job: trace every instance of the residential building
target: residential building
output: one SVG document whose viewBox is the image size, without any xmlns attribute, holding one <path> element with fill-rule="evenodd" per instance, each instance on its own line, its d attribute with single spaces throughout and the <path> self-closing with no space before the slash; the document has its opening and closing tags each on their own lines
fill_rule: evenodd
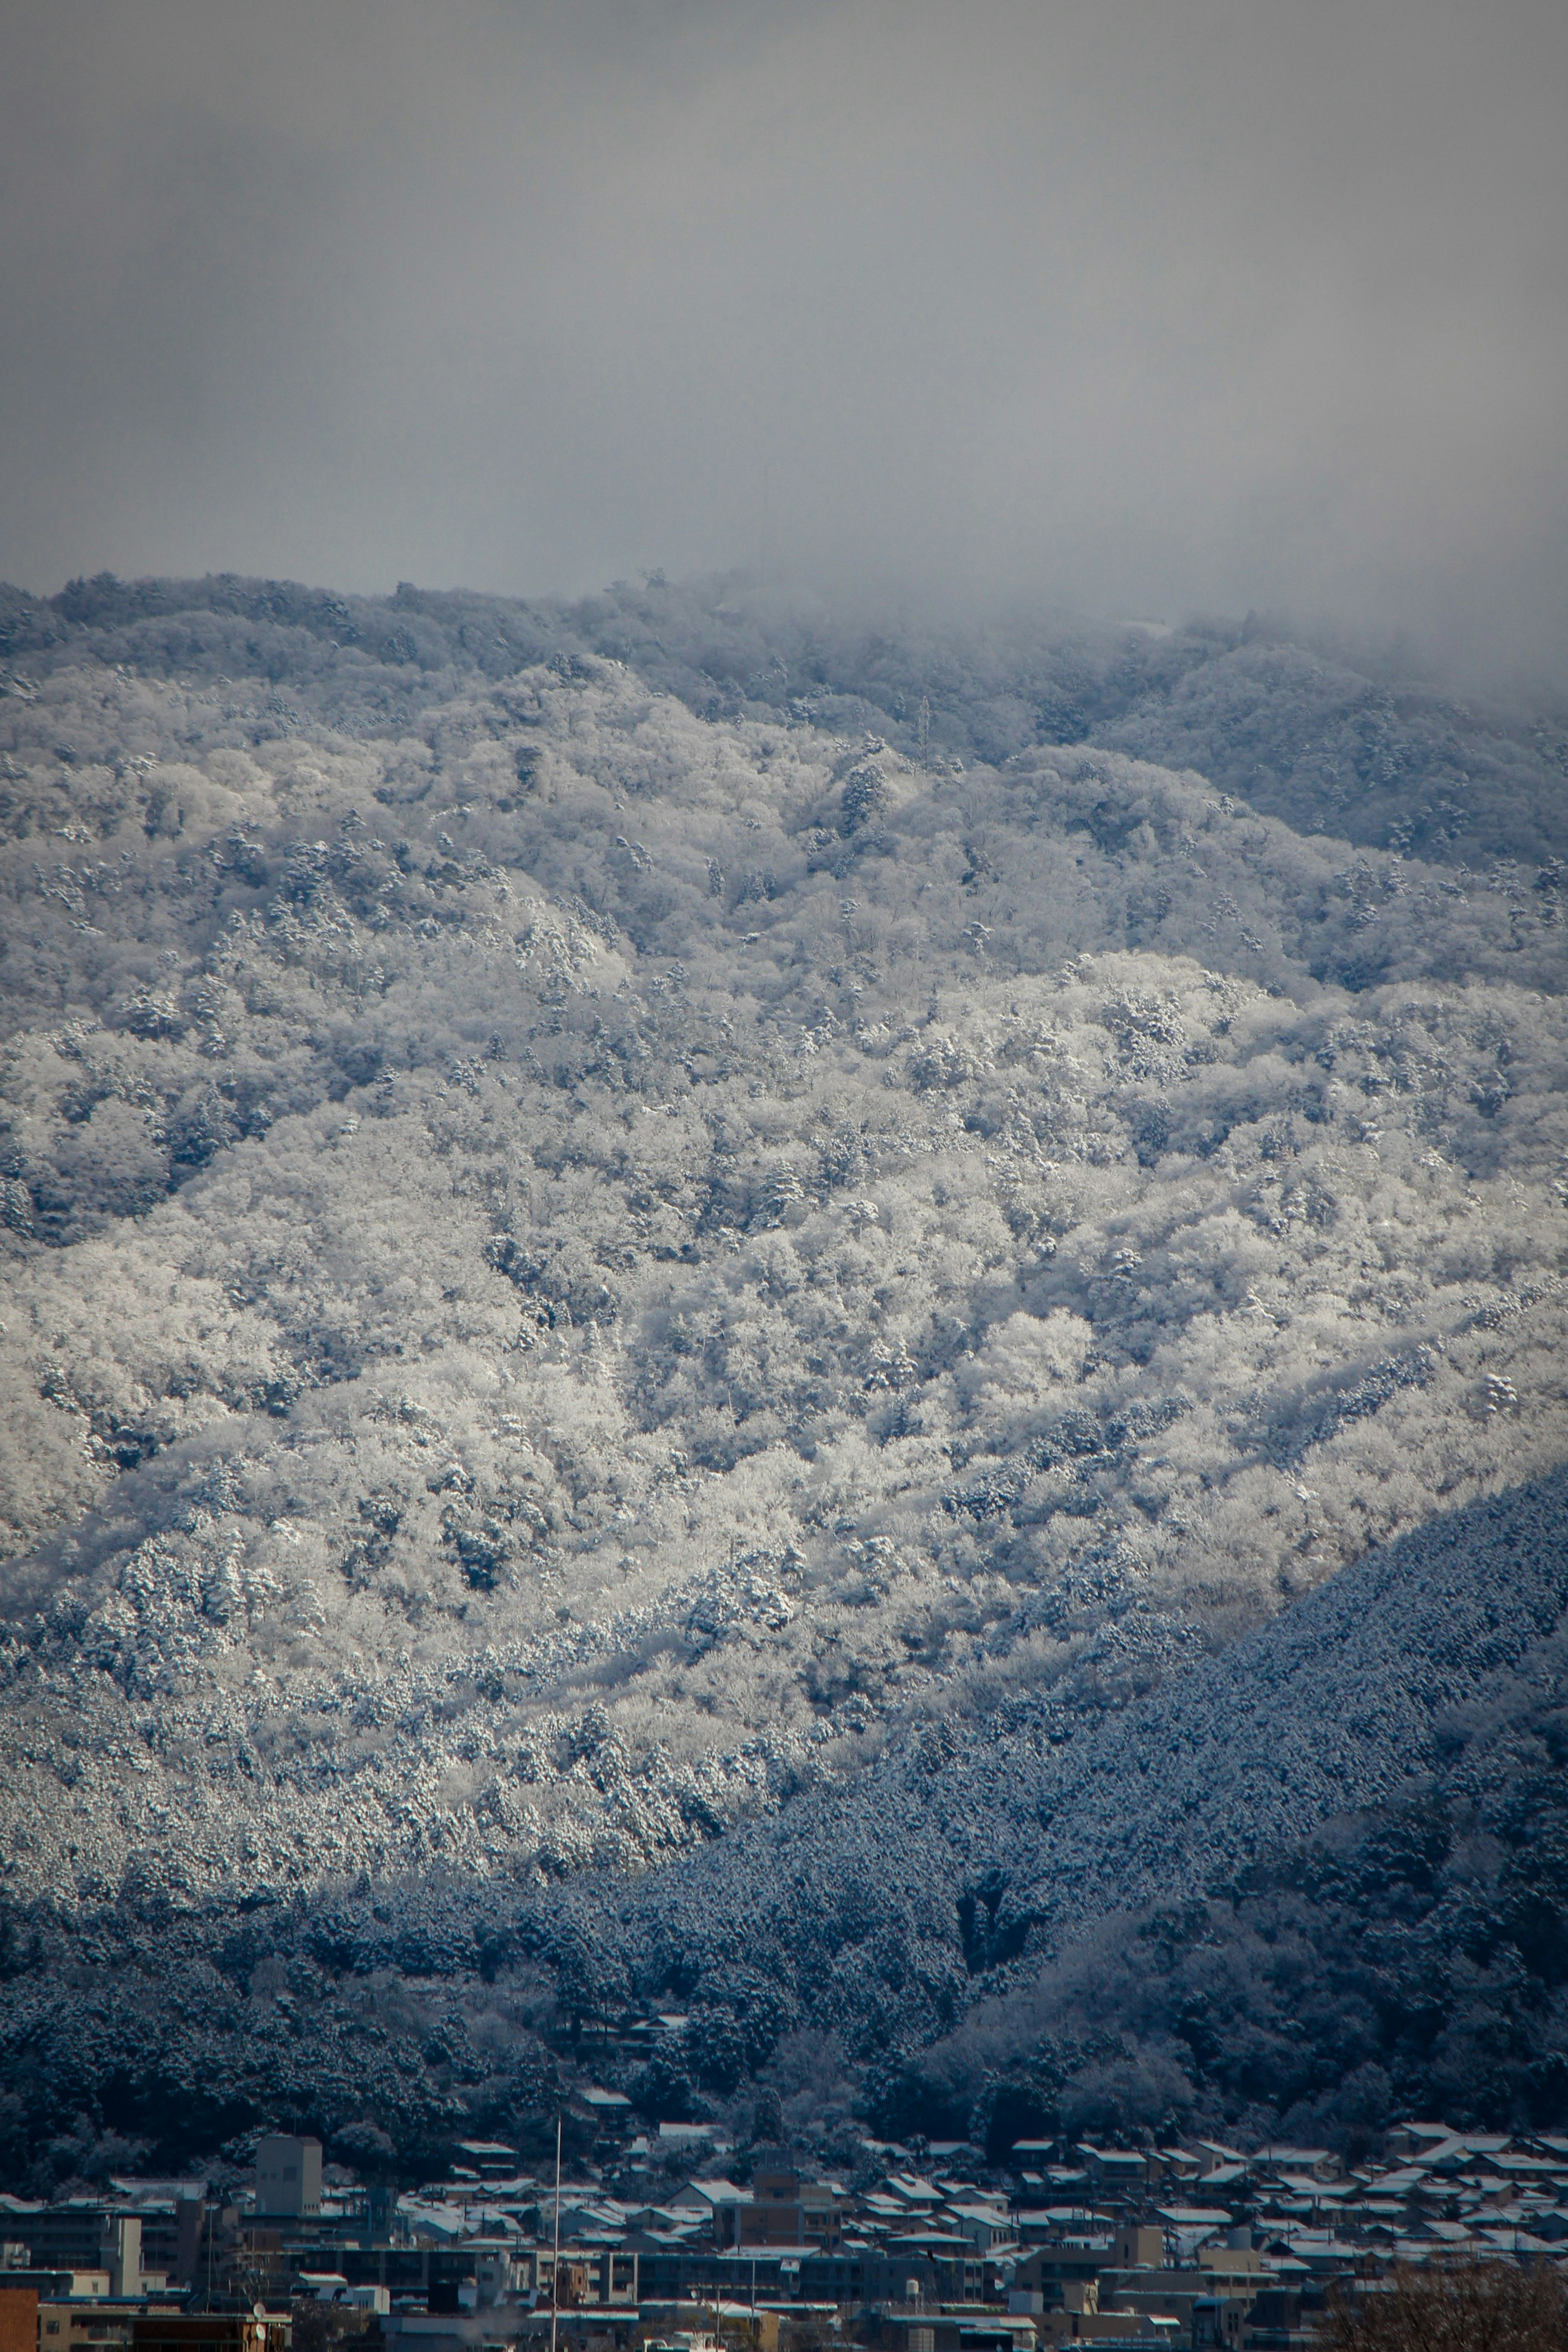
<svg viewBox="0 0 1568 2352">
<path fill-rule="evenodd" d="M 36 2340 L 37 2352 L 130 2352 L 137 2325 L 150 2317 L 178 2316 L 184 2307 L 176 2301 L 153 2305 L 141 2297 L 127 2299 L 104 2294 L 80 2298 L 38 2300 Z M 268 2352 L 268 2347 L 257 2347 L 253 2352 Z"/>
<path fill-rule="evenodd" d="M 1082 2343 L 1102 2347 L 1133 2342 L 1144 2346 L 1176 2345 L 1184 2341 L 1184 2331 L 1174 2315 L 1140 2311 L 1122 2306 L 1101 2310 L 1096 2282 L 1068 2289 L 1065 2306 L 1043 2316 L 1041 2343 L 1056 2347 Z"/>
<path fill-rule="evenodd" d="M 132 2352 L 288 2352 L 291 2322 L 287 2313 L 262 2315 L 210 2312 L 191 2315 L 174 2310 L 147 2315 L 132 2323 Z"/>
<path fill-rule="evenodd" d="M 321 2203 L 321 2147 L 319 2139 L 268 2135 L 258 2143 L 255 2179 L 256 2211 L 259 2217 L 319 2218 Z"/>
</svg>

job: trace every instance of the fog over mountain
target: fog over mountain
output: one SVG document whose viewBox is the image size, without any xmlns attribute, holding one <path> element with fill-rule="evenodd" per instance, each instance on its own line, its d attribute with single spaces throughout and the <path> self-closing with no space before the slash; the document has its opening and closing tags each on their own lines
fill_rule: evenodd
<svg viewBox="0 0 1568 2352">
<path fill-rule="evenodd" d="M 1287 607 L 1315 620 L 1410 629 L 1483 672 L 1550 679 L 1568 647 L 1564 551 L 1563 13 L 1547 0 L 1403 0 L 988 6 L 983 22 L 921 0 L 839 7 L 685 0 L 654 10 L 489 1 L 438 16 L 399 0 L 247 9 L 160 0 L 107 12 L 68 0 L 11 16 L 0 110 L 0 298 L 10 326 L 1 355 L 0 574 L 42 591 L 76 573 L 241 571 L 387 590 L 400 578 L 524 593 L 584 593 L 616 576 L 757 566 L 800 587 L 970 615 L 1017 597 L 1134 616 Z"/>
<path fill-rule="evenodd" d="M 1568 2125 L 1563 1488 L 1568 1450 L 1568 793 L 1564 12 L 1543 5 L 765 5 L 224 6 L 63 5 L 8 22 L 0 114 L 0 2182 L 45 2195 L 134 2166 L 240 2165 L 262 2127 L 309 2129 L 430 2178 L 465 2130 L 542 2151 L 591 2065 L 652 2122 L 705 2115 L 850 2161 L 868 2128 L 1005 2148 L 1020 2131 L 1287 2133 L 1365 2146 L 1403 2112 L 1535 2129 Z M 605 2033 L 653 2007 L 686 2017 L 650 2058 L 616 2057 Z"/>
</svg>

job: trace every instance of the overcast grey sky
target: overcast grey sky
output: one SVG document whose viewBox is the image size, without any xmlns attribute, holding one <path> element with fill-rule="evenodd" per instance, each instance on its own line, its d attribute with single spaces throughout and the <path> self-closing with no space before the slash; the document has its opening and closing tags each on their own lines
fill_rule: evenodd
<svg viewBox="0 0 1568 2352">
<path fill-rule="evenodd" d="M 400 579 L 526 592 L 582 590 L 642 570 L 765 564 L 818 585 L 980 599 L 1024 593 L 1134 614 L 1273 603 L 1446 629 L 1483 653 L 1568 651 L 1568 8 L 1559 0 L 1034 0 L 1030 5 L 658 0 L 406 5 L 404 0 L 5 0 L 0 123 L 0 574 L 47 589 L 76 572 L 236 569 L 374 589 Z"/>
</svg>

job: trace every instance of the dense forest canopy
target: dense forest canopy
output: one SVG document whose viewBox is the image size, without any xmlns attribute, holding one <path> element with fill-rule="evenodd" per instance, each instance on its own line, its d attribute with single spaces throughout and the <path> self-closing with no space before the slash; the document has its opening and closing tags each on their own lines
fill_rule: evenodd
<svg viewBox="0 0 1568 2352">
<path fill-rule="evenodd" d="M 201 2074 L 191 2147 L 284 2114 L 431 2133 L 543 2110 L 551 2064 L 536 2035 L 682 1982 L 701 2014 L 686 2073 L 647 2100 L 743 2099 L 759 2069 L 806 2110 L 990 2130 L 1013 2112 L 1142 2122 L 1312 2115 L 1344 2132 L 1428 2083 L 1447 2023 L 1394 2050 L 1341 1933 L 1360 1853 L 1418 1819 L 1430 1948 L 1469 1953 L 1441 1872 L 1483 1838 L 1506 1917 L 1517 1851 L 1563 1835 L 1552 1579 L 1565 1425 L 1564 730 L 1546 716 L 1461 705 L 1393 664 L 1249 625 L 877 628 L 729 583 L 616 589 L 574 607 L 422 593 L 348 599 L 270 583 L 95 581 L 46 601 L 0 591 L 0 953 L 5 1980 L 17 2079 L 2 2158 L 20 2178 L 68 2178 Z M 1095 1769 L 1128 1774 L 1139 1723 L 1207 1723 L 1215 1671 L 1269 1674 L 1268 1643 L 1344 1582 L 1516 1491 L 1541 1607 L 1481 1696 L 1423 1675 L 1444 1637 L 1379 1570 L 1380 1674 L 1423 1693 L 1394 1780 L 1361 1767 L 1289 1817 L 1241 1809 L 1242 1850 L 1189 1855 L 1161 1887 L 1107 1863 L 1094 1918 L 1067 1923 L 1016 1893 L 1040 1835 L 1089 1835 Z M 1507 2007 L 1505 1944 L 1537 2005 L 1512 2072 L 1456 2058 L 1463 2095 L 1560 2113 L 1552 1938 L 1565 1885 L 1546 1870 L 1532 1924 L 1493 1935 L 1463 1992 L 1483 2022 Z M 1321 1991 L 1311 2050 L 1271 2076 L 1259 1941 L 1289 1907 L 1299 1967 Z M 779 1869 L 790 1839 L 831 1951 L 780 1925 L 691 1957 Z M 38 2002 L 71 1955 L 80 2053 L 131 2036 L 140 2053 L 111 2116 Z M 1185 2032 L 1197 1948 L 1224 1954 L 1251 2071 Z M 143 2013 L 151 1921 L 185 1970 L 177 2030 Z M 1088 2042 L 1071 1936 L 1103 1916 L 1109 1995 Z M 367 1972 L 391 2041 L 368 2055 L 349 2027 Z M 264 2013 L 297 2057 L 234 2069 Z M 1535 1762 L 1529 1821 L 1502 1801 L 1523 1740 Z M 913 1822 L 908 1867 L 869 1863 L 892 1818 Z M 1052 1756 L 1079 1797 L 1019 1801 Z M 1504 1730 L 1443 1731 L 1460 1696 Z M 1332 2036 L 1363 2092 L 1334 2105 Z M 81 2126 L 44 2153 L 61 2100 Z"/>
</svg>

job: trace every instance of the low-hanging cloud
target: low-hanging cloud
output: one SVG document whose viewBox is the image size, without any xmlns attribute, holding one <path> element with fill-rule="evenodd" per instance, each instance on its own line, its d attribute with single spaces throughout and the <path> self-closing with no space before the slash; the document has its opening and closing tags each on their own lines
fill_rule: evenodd
<svg viewBox="0 0 1568 2352">
<path fill-rule="evenodd" d="M 1128 614 L 1265 604 L 1416 628 L 1488 664 L 1545 672 L 1568 646 L 1568 478 L 1564 471 L 1567 16 L 1548 1 L 1320 0 L 1310 8 L 1229 0 L 979 6 L 671 5 L 251 5 L 153 0 L 114 10 L 68 1 L 11 16 L 3 113 L 0 572 L 41 588 L 78 571 L 250 570 L 373 588 L 402 577 L 520 592 L 574 591 L 645 568 L 758 567 L 820 587 L 964 603 L 1040 596 Z"/>
</svg>

